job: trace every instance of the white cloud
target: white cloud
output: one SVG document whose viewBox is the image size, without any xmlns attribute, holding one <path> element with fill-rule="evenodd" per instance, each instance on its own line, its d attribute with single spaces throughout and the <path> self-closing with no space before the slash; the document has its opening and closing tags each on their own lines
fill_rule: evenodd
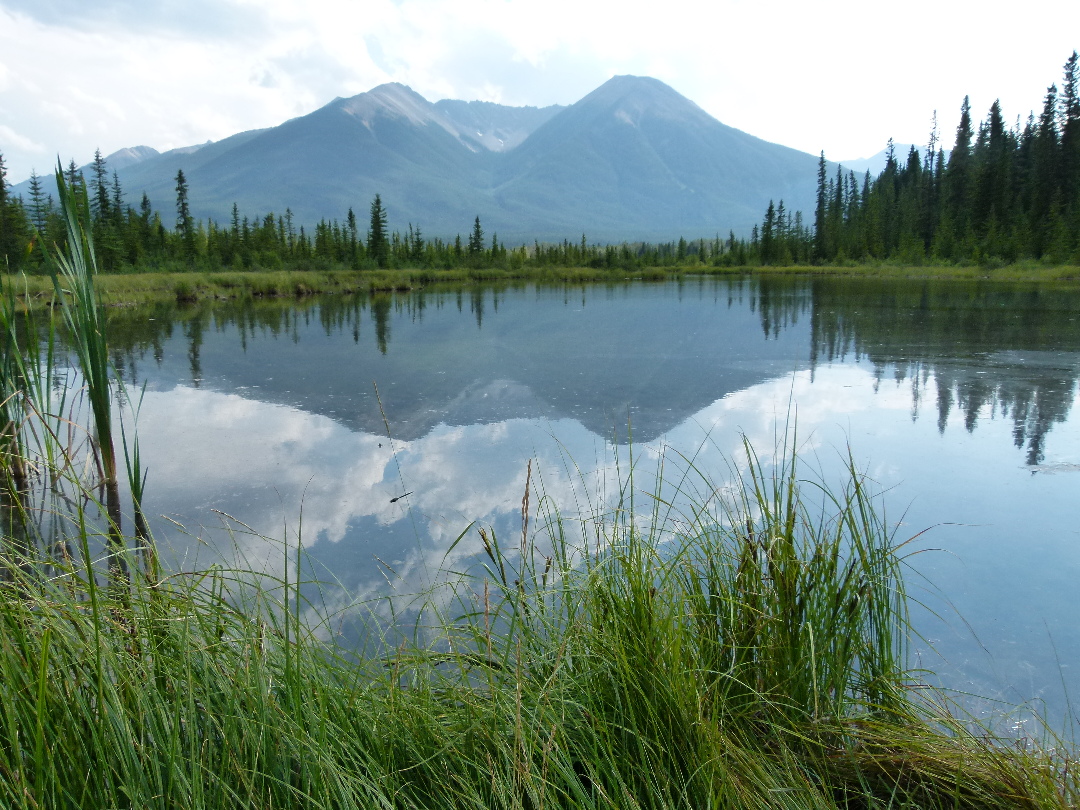
<svg viewBox="0 0 1080 810">
<path fill-rule="evenodd" d="M 46 148 L 41 144 L 29 138 L 23 136 L 11 128 L 4 124 L 0 124 L 0 142 L 5 144 L 14 145 L 16 148 L 29 153 L 40 154 L 46 153 Z"/>
</svg>

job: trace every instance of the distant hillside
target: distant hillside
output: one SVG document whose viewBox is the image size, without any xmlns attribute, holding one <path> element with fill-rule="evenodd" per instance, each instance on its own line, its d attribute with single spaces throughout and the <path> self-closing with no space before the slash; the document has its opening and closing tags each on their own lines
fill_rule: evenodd
<svg viewBox="0 0 1080 810">
<path fill-rule="evenodd" d="M 813 210 L 818 158 L 753 137 L 721 123 L 662 82 L 648 78 L 619 75 L 570 107 L 518 108 L 490 103 L 447 100 L 432 103 L 401 84 L 385 84 L 349 99 L 336 99 L 318 110 L 272 128 L 241 133 L 221 141 L 162 153 L 140 146 L 108 157 L 108 168 L 117 172 L 129 204 L 137 204 L 144 191 L 168 222 L 175 205 L 175 176 L 182 168 L 188 181 L 192 214 L 227 222 L 235 202 L 242 215 L 282 214 L 289 207 L 297 224 L 344 218 L 350 206 L 364 222 L 374 194 L 382 195 L 392 229 L 417 224 L 429 237 L 465 234 L 478 214 L 486 232 L 509 242 L 577 240 L 583 231 L 591 241 L 655 240 L 747 232 L 760 219 L 770 199 L 784 199 L 789 210 Z M 13 190 L 27 195 L 24 183 Z"/>
<path fill-rule="evenodd" d="M 888 149 L 885 148 L 871 157 L 840 161 L 840 165 L 846 170 L 854 171 L 859 178 L 869 171 L 871 178 L 875 178 L 886 168 Z M 927 147 L 903 143 L 898 143 L 893 145 L 895 158 L 901 165 L 906 163 L 908 154 L 913 146 L 919 151 L 920 157 L 924 157 Z M 944 148 L 944 158 L 947 162 L 951 150 Z"/>
</svg>

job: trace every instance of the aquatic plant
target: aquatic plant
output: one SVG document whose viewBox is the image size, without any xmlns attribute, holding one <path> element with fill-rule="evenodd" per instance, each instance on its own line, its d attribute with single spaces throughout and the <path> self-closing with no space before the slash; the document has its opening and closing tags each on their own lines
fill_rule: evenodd
<svg viewBox="0 0 1080 810">
<path fill-rule="evenodd" d="M 89 205 L 85 186 L 72 187 L 65 179 L 62 167 L 58 165 L 55 176 L 67 235 L 66 248 L 55 248 L 51 253 L 50 272 L 57 299 L 61 306 L 73 350 L 76 355 L 93 418 L 96 444 L 102 467 L 108 517 L 111 523 L 114 545 L 122 542 L 121 513 L 117 460 L 113 435 L 112 412 L 112 378 L 108 352 L 105 309 L 98 301 L 94 281 L 98 269 L 92 234 L 83 223 L 88 217 Z"/>
</svg>

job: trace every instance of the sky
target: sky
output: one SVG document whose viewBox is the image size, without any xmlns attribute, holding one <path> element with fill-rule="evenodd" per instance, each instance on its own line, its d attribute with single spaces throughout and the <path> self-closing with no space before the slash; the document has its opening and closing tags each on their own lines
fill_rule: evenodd
<svg viewBox="0 0 1080 810">
<path fill-rule="evenodd" d="M 1080 46 L 1080 4 L 1073 0 L 1037 0 L 995 7 L 972 0 L 941 0 L 933 4 L 907 6 L 862 0 L 732 0 L 655 2 L 576 0 L 0 0 L 0 149 L 12 184 L 52 170 L 57 159 L 88 163 L 98 147 L 105 156 L 126 146 L 147 145 L 163 151 L 276 124 L 392 80 L 408 85 L 431 101 L 449 98 L 538 106 L 573 103 L 616 74 L 648 75 L 662 80 L 724 123 L 764 139 L 837 161 L 870 157 L 888 142 L 925 144 L 935 110 L 946 145 L 952 141 L 965 94 L 980 121 L 997 97 L 1009 122 L 1041 109 L 1047 86 L 1061 80 L 1063 62 Z"/>
</svg>

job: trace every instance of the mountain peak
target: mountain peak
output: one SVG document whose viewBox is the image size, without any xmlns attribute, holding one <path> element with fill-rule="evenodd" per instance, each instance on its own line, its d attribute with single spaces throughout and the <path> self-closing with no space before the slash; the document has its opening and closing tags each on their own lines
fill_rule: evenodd
<svg viewBox="0 0 1080 810">
<path fill-rule="evenodd" d="M 110 168 L 117 170 L 122 169 L 156 156 L 160 154 L 158 150 L 145 145 L 127 147 L 119 150 L 107 156 L 106 161 Z"/>
<path fill-rule="evenodd" d="M 375 117 L 387 114 L 397 118 L 402 118 L 414 124 L 423 124 L 430 123 L 438 117 L 432 104 L 406 85 L 394 82 L 380 85 L 371 90 L 346 99 L 337 100 L 334 104 L 342 111 L 359 119 L 370 128 Z"/>
<path fill-rule="evenodd" d="M 710 116 L 694 103 L 663 82 L 655 78 L 630 75 L 616 75 L 573 106 L 613 115 L 625 124 L 638 125 L 644 116 L 685 121 L 690 121 Z"/>
</svg>

